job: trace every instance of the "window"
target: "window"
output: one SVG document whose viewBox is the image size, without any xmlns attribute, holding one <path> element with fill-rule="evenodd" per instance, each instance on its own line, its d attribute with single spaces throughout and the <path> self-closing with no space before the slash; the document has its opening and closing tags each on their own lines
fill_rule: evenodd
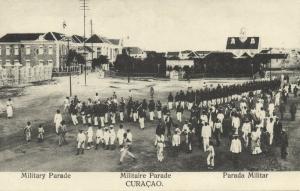
<svg viewBox="0 0 300 191">
<path fill-rule="evenodd" d="M 233 38 L 231 38 L 231 44 L 235 44 L 235 39 Z"/>
<path fill-rule="evenodd" d="M 54 47 L 50 46 L 48 48 L 48 54 L 51 55 L 53 54 L 53 48 Z"/>
<path fill-rule="evenodd" d="M 39 60 L 39 66 L 43 66 L 43 60 Z"/>
<path fill-rule="evenodd" d="M 19 55 L 19 47 L 18 46 L 14 46 L 14 55 Z"/>
<path fill-rule="evenodd" d="M 48 66 L 53 66 L 53 60 L 48 60 Z"/>
<path fill-rule="evenodd" d="M 10 55 L 11 48 L 8 46 L 6 48 L 6 55 Z"/>
<path fill-rule="evenodd" d="M 101 47 L 98 47 L 97 50 L 97 55 L 95 56 L 99 57 L 101 54 Z"/>
<path fill-rule="evenodd" d="M 19 65 L 20 64 L 19 60 L 14 60 L 14 65 Z"/>
<path fill-rule="evenodd" d="M 4 65 L 10 66 L 10 60 L 6 60 L 6 64 Z"/>
<path fill-rule="evenodd" d="M 251 38 L 251 40 L 250 44 L 255 44 L 255 39 L 253 38 Z"/>
<path fill-rule="evenodd" d="M 25 66 L 28 67 L 30 67 L 30 60 L 26 60 L 25 62 Z"/>
<path fill-rule="evenodd" d="M 30 47 L 31 46 L 27 45 L 25 50 L 25 54 L 28 55 L 30 55 L 31 51 Z"/>
<path fill-rule="evenodd" d="M 39 55 L 45 54 L 44 53 L 44 51 L 43 46 L 39 46 Z"/>
</svg>

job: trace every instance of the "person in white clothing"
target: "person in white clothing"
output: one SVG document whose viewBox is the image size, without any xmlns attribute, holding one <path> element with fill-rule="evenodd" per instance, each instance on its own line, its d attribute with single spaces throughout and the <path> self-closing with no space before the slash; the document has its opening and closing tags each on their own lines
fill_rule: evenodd
<svg viewBox="0 0 300 191">
<path fill-rule="evenodd" d="M 200 117 L 201 122 L 204 126 L 205 123 L 208 123 L 208 118 L 206 114 L 206 112 L 203 112 Z"/>
<path fill-rule="evenodd" d="M 251 123 L 249 119 L 247 118 L 246 118 L 242 126 L 243 138 L 245 143 L 245 147 L 247 148 L 249 144 L 249 134 L 251 134 Z"/>
<path fill-rule="evenodd" d="M 174 156 L 178 156 L 179 149 L 180 145 L 180 135 L 181 133 L 179 128 L 176 128 L 172 138 L 172 144 Z"/>
<path fill-rule="evenodd" d="M 271 102 L 270 104 L 269 102 L 268 111 L 270 116 L 272 117 L 274 113 L 275 108 L 275 104 Z"/>
<path fill-rule="evenodd" d="M 70 105 L 70 101 L 69 97 L 66 97 L 64 101 L 64 112 L 68 112 L 69 110 Z"/>
<path fill-rule="evenodd" d="M 212 130 L 208 123 L 206 122 L 204 126 L 202 128 L 201 135 L 203 139 L 203 147 L 205 153 L 209 145 L 209 140 L 211 136 Z"/>
<path fill-rule="evenodd" d="M 232 126 L 235 130 L 235 133 L 237 133 L 239 128 L 241 124 L 240 122 L 240 118 L 236 115 L 238 114 L 234 114 L 232 118 Z"/>
<path fill-rule="evenodd" d="M 275 122 L 273 118 L 271 117 L 269 118 L 268 118 L 266 126 L 267 131 L 270 135 L 270 139 L 269 142 L 270 140 L 269 144 L 272 145 L 273 141 L 274 133 L 273 135 L 274 127 L 274 122 Z"/>
<path fill-rule="evenodd" d="M 231 140 L 230 152 L 232 153 L 232 157 L 233 165 L 236 169 L 237 168 L 239 167 L 239 160 L 240 154 L 242 151 L 242 147 L 240 139 L 239 139 L 237 134 L 236 133 L 233 137 L 232 142 Z"/>
<path fill-rule="evenodd" d="M 112 125 L 110 125 L 109 136 L 109 146 L 111 150 L 115 149 L 115 144 L 116 134 L 114 128 L 114 126 Z"/>
<path fill-rule="evenodd" d="M 54 116 L 55 129 L 57 134 L 58 134 L 58 130 L 62 120 L 63 120 L 62 117 L 61 112 L 60 114 L 60 110 L 57 110 L 55 115 Z"/>
<path fill-rule="evenodd" d="M 123 143 L 123 141 L 125 130 L 123 128 L 123 126 L 124 125 L 120 124 L 119 129 L 117 132 L 117 137 L 119 144 L 120 147 Z"/>
<path fill-rule="evenodd" d="M 211 142 L 210 140 L 209 145 L 207 149 L 208 153 L 207 159 L 207 163 L 208 169 L 213 169 L 214 167 L 214 163 L 215 153 L 212 141 Z"/>
<path fill-rule="evenodd" d="M 10 97 L 6 103 L 7 108 L 6 106 L 7 118 L 9 119 L 13 117 L 13 103 Z"/>
<path fill-rule="evenodd" d="M 163 153 L 165 145 L 165 141 L 164 136 L 162 133 L 160 136 L 159 134 L 156 138 L 155 146 L 157 147 L 157 158 L 159 162 L 162 162 L 164 158 L 164 153 Z"/>
<path fill-rule="evenodd" d="M 92 125 L 90 123 L 87 131 L 87 138 L 88 138 L 87 143 L 87 147 L 88 151 L 91 147 L 93 147 L 92 143 L 93 145 L 93 134 L 94 134 Z"/>
<path fill-rule="evenodd" d="M 86 137 L 83 131 L 84 130 L 79 130 L 79 132 L 77 136 L 77 151 L 76 155 L 79 155 L 79 153 L 83 154 L 84 152 Z"/>
<path fill-rule="evenodd" d="M 105 146 L 105 150 L 108 150 L 109 148 L 110 135 L 108 127 L 105 127 L 104 130 L 103 134 L 103 138 Z"/>
<path fill-rule="evenodd" d="M 102 133 L 104 133 L 101 127 L 102 126 L 98 126 L 98 129 L 96 131 L 96 143 L 95 150 L 97 150 L 99 145 L 99 144 L 103 144 L 104 143 L 104 139 L 102 138 L 104 138 L 104 134 Z"/>
<path fill-rule="evenodd" d="M 126 134 L 127 132 L 127 139 L 131 142 L 133 142 L 133 137 L 131 132 L 130 129 L 127 129 Z"/>
</svg>

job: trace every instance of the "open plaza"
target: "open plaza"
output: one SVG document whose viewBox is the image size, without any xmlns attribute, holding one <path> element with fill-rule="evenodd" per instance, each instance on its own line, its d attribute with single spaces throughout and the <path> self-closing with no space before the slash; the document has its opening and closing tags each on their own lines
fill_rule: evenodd
<svg viewBox="0 0 300 191">
<path fill-rule="evenodd" d="M 113 150 L 104 150 L 103 148 L 86 150 L 83 155 L 76 155 L 78 129 L 88 131 L 88 125 L 83 125 L 80 120 L 79 124 L 74 126 L 68 113 L 62 112 L 63 118 L 66 122 L 67 129 L 66 138 L 66 144 L 59 146 L 53 118 L 58 108 L 63 112 L 65 96 L 69 96 L 69 77 L 59 77 L 41 84 L 11 89 L 1 89 L 1 101 L 3 113 L 1 115 L 0 122 L 0 151 L 1 171 L 98 171 L 174 171 L 207 171 L 207 152 L 203 152 L 203 147 L 194 140 L 192 153 L 186 153 L 184 148 L 180 150 L 177 157 L 173 157 L 173 151 L 168 144 L 164 150 L 164 159 L 161 163 L 157 159 L 157 149 L 154 144 L 156 137 L 156 128 L 159 120 L 149 121 L 148 111 L 145 121 L 145 127 L 142 131 L 138 122 L 123 122 L 124 129 L 130 129 L 133 136 L 131 152 L 136 156 L 136 161 L 126 158 L 122 164 L 118 165 L 121 153 L 118 146 Z M 80 100 L 85 101 L 89 98 L 93 98 L 97 92 L 100 98 L 112 97 L 114 91 L 119 99 L 123 97 L 126 101 L 130 95 L 135 100 L 150 100 L 150 86 L 154 89 L 154 100 L 161 100 L 163 106 L 167 105 L 169 92 L 175 93 L 180 90 L 186 91 L 190 89 L 195 90 L 208 86 L 241 84 L 250 79 L 213 79 L 185 81 L 178 81 L 150 78 L 141 78 L 131 79 L 129 84 L 126 78 L 109 78 L 99 79 L 96 73 L 89 73 L 87 77 L 87 86 L 84 85 L 84 75 L 72 76 L 72 96 L 76 95 Z M 268 154 L 252 155 L 248 152 L 243 150 L 240 157 L 240 164 L 237 170 L 256 170 L 264 171 L 299 170 L 299 146 L 298 148 L 300 131 L 298 127 L 299 121 L 299 116 L 296 112 L 296 121 L 290 121 L 289 106 L 293 103 L 298 103 L 300 98 L 289 95 L 284 116 L 281 121 L 288 135 L 289 142 L 287 159 L 280 159 L 280 148 L 272 145 Z M 236 170 L 232 164 L 230 149 L 230 140 L 225 136 L 221 135 L 220 146 L 215 147 L 215 171 Z M 5 104 L 8 97 L 13 100 L 14 108 L 14 116 L 8 120 L 5 112 Z M 186 109 L 183 113 L 182 122 L 177 121 L 175 112 L 171 112 L 171 116 L 180 129 L 184 126 L 184 121 L 190 119 L 190 112 Z M 31 121 L 32 133 L 30 142 L 26 141 L 24 131 L 27 121 Z M 44 142 L 39 143 L 37 137 L 40 123 L 45 128 Z M 121 123 L 118 119 L 114 127 L 116 131 Z M 279 110 L 275 110 L 275 114 L 279 114 Z M 94 127 L 94 133 L 98 127 Z"/>
</svg>

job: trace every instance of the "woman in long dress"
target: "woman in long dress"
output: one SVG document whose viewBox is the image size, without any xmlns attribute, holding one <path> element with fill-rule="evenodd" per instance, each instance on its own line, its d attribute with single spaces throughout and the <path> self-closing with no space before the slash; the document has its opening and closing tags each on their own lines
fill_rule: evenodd
<svg viewBox="0 0 300 191">
<path fill-rule="evenodd" d="M 13 103 L 11 99 L 9 98 L 6 104 L 7 106 L 6 110 L 7 114 L 7 118 L 9 119 L 13 117 Z"/>
</svg>

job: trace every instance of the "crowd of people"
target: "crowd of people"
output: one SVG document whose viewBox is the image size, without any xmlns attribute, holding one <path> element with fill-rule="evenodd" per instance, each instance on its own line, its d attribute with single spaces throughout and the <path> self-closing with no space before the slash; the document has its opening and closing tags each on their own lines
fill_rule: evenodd
<svg viewBox="0 0 300 191">
<path fill-rule="evenodd" d="M 167 98 L 167 103 L 162 104 L 160 100 L 154 101 L 153 97 L 154 91 L 153 86 L 150 92 L 150 100 L 143 99 L 142 101 L 137 100 L 131 95 L 126 100 L 122 97 L 118 98 L 115 92 L 108 98 L 100 97 L 97 92 L 93 98 L 82 101 L 77 96 L 65 98 L 63 110 L 57 110 L 54 116 L 55 131 L 58 136 L 58 143 L 60 147 L 66 143 L 67 123 L 69 116 L 74 126 L 78 127 L 77 144 L 77 150 L 76 155 L 83 154 L 85 149 L 93 148 L 97 150 L 101 147 L 106 150 L 113 150 L 118 146 L 121 152 L 120 159 L 120 165 L 128 154 L 134 161 L 137 157 L 131 152 L 133 139 L 130 128 L 124 129 L 124 122 L 138 122 L 141 130 L 145 129 L 145 121 L 153 122 L 157 119 L 154 144 L 157 150 L 157 160 L 161 162 L 164 160 L 164 150 L 169 149 L 175 158 L 181 151 L 192 152 L 195 146 L 200 146 L 207 155 L 207 165 L 209 169 L 213 169 L 215 164 L 214 160 L 217 153 L 214 148 L 229 141 L 228 152 L 231 152 L 234 166 L 239 169 L 239 160 L 241 152 L 248 152 L 253 155 L 268 154 L 273 146 L 281 146 L 281 156 L 284 160 L 287 156 L 288 136 L 281 122 L 289 93 L 293 93 L 297 97 L 297 85 L 292 89 L 290 85 L 279 80 L 271 81 L 258 81 L 235 85 L 210 87 L 205 84 L 203 88 L 195 91 L 189 89 L 185 92 L 181 90 L 174 94 L 170 93 Z M 26 141 L 31 141 L 31 123 L 27 122 L 24 132 Z M 43 126 L 39 124 L 38 133 L 38 141 L 43 142 L 45 132 Z M 291 119 L 295 121 L 295 114 L 297 110 L 297 105 L 293 103 L 290 107 Z M 114 128 L 118 122 L 119 128 Z M 276 115 L 279 110 L 280 118 Z M 184 115 L 185 111 L 189 115 Z"/>
</svg>

